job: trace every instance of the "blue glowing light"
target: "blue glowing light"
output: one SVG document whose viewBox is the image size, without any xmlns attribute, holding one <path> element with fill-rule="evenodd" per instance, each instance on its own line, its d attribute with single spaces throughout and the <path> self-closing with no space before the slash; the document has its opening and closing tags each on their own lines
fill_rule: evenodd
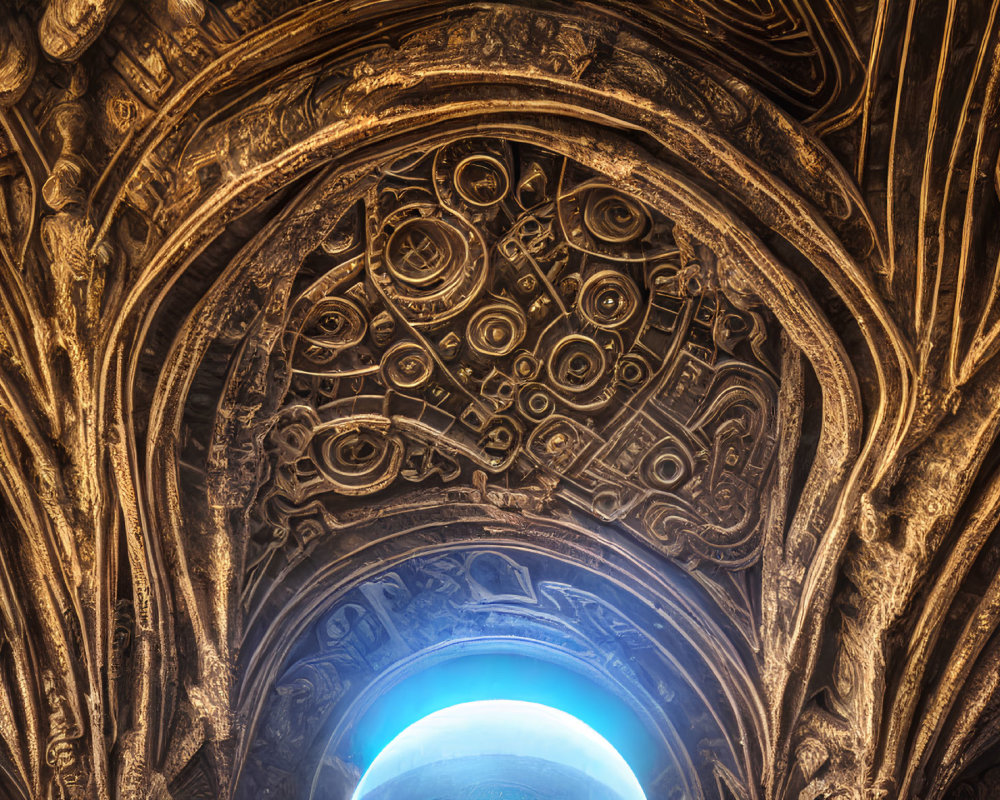
<svg viewBox="0 0 1000 800">
<path fill-rule="evenodd" d="M 386 746 L 371 764 L 356 790 L 354 800 L 380 796 L 379 790 L 407 775 L 424 773 L 443 774 L 447 764 L 468 763 L 473 759 L 492 764 L 501 763 L 522 765 L 545 763 L 548 771 L 538 771 L 539 775 L 579 775 L 592 785 L 603 787 L 600 796 L 622 800 L 645 800 L 645 795 L 635 775 L 623 757 L 606 739 L 585 723 L 570 714 L 542 704 L 512 700 L 482 700 L 455 705 L 430 714 L 409 726 Z M 513 779 L 524 781 L 531 770 L 520 769 Z"/>
<path fill-rule="evenodd" d="M 414 674 L 387 689 L 380 688 L 372 703 L 366 706 L 360 719 L 352 726 L 350 743 L 337 755 L 365 771 L 384 748 L 405 728 L 433 712 L 464 703 L 483 700 L 516 700 L 535 703 L 559 709 L 581 720 L 602 735 L 626 760 L 641 782 L 654 780 L 662 769 L 662 751 L 654 732 L 656 724 L 642 718 L 615 693 L 573 670 L 531 656 L 494 653 L 462 656 L 437 664 Z"/>
</svg>

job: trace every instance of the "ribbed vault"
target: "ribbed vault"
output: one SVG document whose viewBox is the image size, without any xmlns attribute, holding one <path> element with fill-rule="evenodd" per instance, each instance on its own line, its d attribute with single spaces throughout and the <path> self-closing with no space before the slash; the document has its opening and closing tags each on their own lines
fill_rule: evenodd
<svg viewBox="0 0 1000 800">
<path fill-rule="evenodd" d="M 629 708 L 655 746 L 643 780 L 649 800 L 993 797 L 997 760 L 997 370 L 996 6 L 984 2 L 838 3 L 429 2 L 48 0 L 0 10 L 0 473 L 4 518 L 0 551 L 0 791 L 11 798 L 348 798 L 361 772 L 354 732 L 394 686 L 471 656 L 529 657 L 578 677 Z"/>
</svg>

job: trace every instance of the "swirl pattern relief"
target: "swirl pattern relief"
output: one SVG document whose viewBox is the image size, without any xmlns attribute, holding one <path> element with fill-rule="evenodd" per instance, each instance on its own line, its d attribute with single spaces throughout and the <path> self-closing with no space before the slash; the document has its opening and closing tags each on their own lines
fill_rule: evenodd
<svg viewBox="0 0 1000 800">
<path fill-rule="evenodd" d="M 762 502 L 776 450 L 776 386 L 773 321 L 756 299 L 725 287 L 713 255 L 660 212 L 571 160 L 529 144 L 474 136 L 400 158 L 383 168 L 373 189 L 341 220 L 299 278 L 304 289 L 292 308 L 285 342 L 289 384 L 281 409 L 268 425 L 269 475 L 260 493 L 256 542 L 266 549 L 287 538 L 317 499 L 339 495 L 354 502 L 415 483 L 472 482 L 476 471 L 509 488 L 535 491 L 580 513 L 622 527 L 666 553 L 736 567 L 750 563 L 758 550 Z"/>
</svg>

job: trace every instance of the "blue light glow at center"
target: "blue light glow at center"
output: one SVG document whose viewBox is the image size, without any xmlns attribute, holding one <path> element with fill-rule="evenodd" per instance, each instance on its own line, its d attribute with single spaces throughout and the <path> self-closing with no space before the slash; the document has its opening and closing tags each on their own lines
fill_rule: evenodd
<svg viewBox="0 0 1000 800">
<path fill-rule="evenodd" d="M 423 800 L 422 791 L 442 792 L 446 779 L 457 785 L 473 780 L 512 787 L 512 794 L 497 795 L 575 800 L 579 795 L 561 794 L 572 785 L 586 786 L 589 797 L 613 800 L 646 800 L 639 781 L 619 752 L 598 732 L 574 716 L 543 704 L 511 700 L 485 700 L 459 704 L 430 714 L 409 726 L 386 746 L 370 765 L 355 793 L 354 800 L 377 800 L 392 786 L 394 794 L 405 788 L 415 800 Z M 462 798 L 469 786 L 462 785 Z M 514 774 L 502 775 L 505 770 Z"/>
</svg>

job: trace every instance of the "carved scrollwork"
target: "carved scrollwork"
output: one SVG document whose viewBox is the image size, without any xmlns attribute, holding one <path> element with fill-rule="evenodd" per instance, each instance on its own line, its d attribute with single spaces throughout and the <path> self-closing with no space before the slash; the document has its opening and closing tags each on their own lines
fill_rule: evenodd
<svg viewBox="0 0 1000 800">
<path fill-rule="evenodd" d="M 420 614 L 492 613 L 512 630 L 540 609 L 576 626 L 575 651 L 620 671 L 691 640 L 693 627 L 672 638 L 654 597 L 646 628 L 631 624 L 641 613 L 555 573 L 541 581 L 533 563 L 484 540 L 569 542 L 571 530 L 594 537 L 581 574 L 627 558 L 614 583 L 629 586 L 643 569 L 683 581 L 685 601 L 696 607 L 718 683 L 754 723 L 701 724 L 725 703 L 694 704 L 675 712 L 706 735 L 685 771 L 712 771 L 692 798 L 992 798 L 996 787 L 1000 592 L 997 563 L 1000 293 L 996 228 L 1000 98 L 1000 4 L 985 1 L 679 0 L 544 3 L 414 0 L 11 0 L 0 4 L 0 517 L 0 795 L 21 798 L 229 798 L 242 766 L 236 745 L 255 691 L 268 696 L 250 759 L 277 775 L 349 688 L 344 673 L 377 672 L 434 627 Z M 402 565 L 381 573 L 306 632 L 330 660 L 294 653 L 281 669 L 255 644 L 286 623 L 285 613 L 325 545 L 332 564 L 384 561 L 391 538 L 421 527 L 420 549 L 451 548 L 445 518 L 477 518 L 476 552 L 419 562 L 419 582 Z M 671 709 L 679 692 L 650 680 L 648 706 Z M 724 737 L 737 758 L 703 757 Z M 355 768 L 335 757 L 340 792 Z M 332 587 L 323 583 L 308 600 L 322 607 Z M 471 623 L 449 629 L 471 639 L 484 630 Z"/>
<path fill-rule="evenodd" d="M 679 248 L 671 220 L 567 159 L 534 146 L 472 136 L 394 160 L 367 196 L 364 240 L 338 235 L 339 246 L 322 248 L 335 261 L 300 298 L 288 336 L 293 365 L 288 406 L 297 420 L 305 403 L 318 421 L 308 451 L 284 446 L 272 451 L 274 480 L 261 494 L 268 520 L 287 518 L 289 491 L 292 504 L 330 492 L 356 497 L 388 490 L 400 476 L 408 481 L 454 480 L 476 468 L 527 485 L 549 485 L 570 506 L 622 526 L 669 553 L 739 567 L 751 562 L 757 551 L 762 502 L 775 449 L 776 384 L 771 365 L 768 315 L 752 297 L 718 291 L 710 270 Z M 341 232 L 356 230 L 357 208 L 334 227 Z"/>
<path fill-rule="evenodd" d="M 389 434 L 389 420 L 355 418 L 315 430 L 310 446 L 310 455 L 319 472 L 328 480 L 337 492 L 348 495 L 370 494 L 388 486 L 398 477 L 403 451 L 401 440 Z"/>
</svg>

